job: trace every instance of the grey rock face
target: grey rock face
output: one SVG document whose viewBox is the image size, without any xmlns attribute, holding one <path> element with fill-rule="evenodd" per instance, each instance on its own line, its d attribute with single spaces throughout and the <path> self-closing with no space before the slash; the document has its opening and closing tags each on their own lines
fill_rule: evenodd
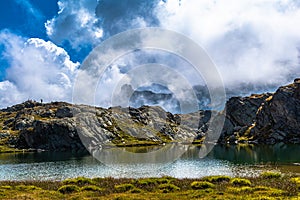
<svg viewBox="0 0 300 200">
<path fill-rule="evenodd" d="M 256 123 L 254 130 L 255 132 L 254 134 L 256 139 L 262 143 L 275 143 L 279 142 L 294 143 L 300 143 L 300 85 L 299 81 L 295 81 L 294 83 L 289 85 L 280 87 L 274 94 L 271 98 L 267 99 L 262 107 L 258 111 L 255 119 Z"/>
<path fill-rule="evenodd" d="M 247 142 L 265 144 L 273 144 L 281 142 L 288 143 L 300 143 L 300 82 L 297 78 L 293 84 L 281 87 L 273 94 L 252 95 L 248 97 L 231 97 L 226 104 L 226 110 L 220 112 L 208 110 L 185 114 L 172 114 L 157 106 L 143 106 L 139 108 L 127 108 L 115 107 L 106 109 L 82 105 L 73 105 L 62 102 L 56 102 L 45 104 L 29 101 L 1 110 L 1 129 L 0 139 L 10 138 L 8 144 L 20 148 L 30 148 L 54 151 L 81 151 L 88 148 L 87 144 L 94 146 L 105 144 L 130 146 L 131 145 L 160 144 L 170 142 L 191 142 L 196 141 L 201 143 L 207 139 L 221 143 L 229 143 L 234 144 Z M 217 119 L 225 116 L 225 121 L 220 138 L 216 138 L 212 133 L 215 129 L 215 124 L 209 124 L 213 115 Z"/>
<path fill-rule="evenodd" d="M 228 102 L 226 104 L 226 116 L 232 123 L 235 127 L 239 127 L 248 126 L 252 124 L 256 116 L 256 113 L 258 109 L 261 105 L 271 94 L 264 94 L 260 95 L 253 95 L 249 97 L 234 97 L 230 98 Z"/>
<path fill-rule="evenodd" d="M 297 78 L 294 83 L 289 85 L 280 87 L 275 93 L 271 94 L 253 95 L 249 97 L 236 97 L 232 98 L 227 102 L 226 107 L 227 108 L 225 126 L 224 124 L 223 133 L 219 141 L 231 143 L 235 140 L 234 142 L 238 142 L 242 140 L 247 139 L 248 142 L 264 144 L 273 144 L 282 142 L 285 143 L 300 143 L 300 82 Z"/>
<path fill-rule="evenodd" d="M 248 128 L 255 122 L 256 116 L 257 111 L 267 98 L 268 98 L 272 95 L 269 93 L 265 94 L 259 94 L 261 95 L 254 94 L 248 97 L 233 97 L 228 100 L 226 104 L 226 117 L 223 129 L 222 134 L 219 140 L 220 143 L 237 143 L 238 138 L 244 135 Z"/>
</svg>

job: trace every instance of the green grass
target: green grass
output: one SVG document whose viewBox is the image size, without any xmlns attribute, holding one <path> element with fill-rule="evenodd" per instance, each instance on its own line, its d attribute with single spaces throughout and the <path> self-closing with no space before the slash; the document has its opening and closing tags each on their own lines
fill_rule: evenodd
<svg viewBox="0 0 300 200">
<path fill-rule="evenodd" d="M 228 182 L 231 180 L 231 177 L 222 175 L 223 176 L 219 175 L 221 176 L 212 176 L 204 177 L 203 180 L 213 183 Z"/>
<path fill-rule="evenodd" d="M 251 186 L 251 181 L 247 179 L 241 178 L 235 178 L 231 179 L 230 183 L 235 186 Z"/>
<path fill-rule="evenodd" d="M 162 184 L 157 187 L 164 193 L 166 193 L 178 191 L 181 189 L 179 187 L 173 184 L 167 183 L 166 184 Z"/>
<path fill-rule="evenodd" d="M 84 186 L 79 189 L 82 191 L 89 191 L 98 192 L 103 191 L 103 189 L 97 186 L 93 185 L 86 185 L 88 186 Z"/>
<path fill-rule="evenodd" d="M 91 184 L 95 184 L 95 182 L 91 179 L 83 177 L 76 177 L 78 178 L 71 179 L 67 179 L 63 181 L 63 184 L 75 184 L 82 185 Z"/>
<path fill-rule="evenodd" d="M 300 191 L 300 177 L 294 177 L 296 178 L 291 178 L 291 181 L 294 182 L 297 186 Z"/>
<path fill-rule="evenodd" d="M 16 152 L 16 149 L 8 147 L 9 146 L 4 145 L 0 145 L 0 153 L 11 153 Z"/>
<path fill-rule="evenodd" d="M 167 178 L 151 178 L 139 179 L 137 182 L 136 180 L 137 184 L 138 184 L 142 186 L 152 186 L 160 184 L 166 184 L 171 182 L 172 180 L 172 178 L 169 178 L 165 177 Z"/>
<path fill-rule="evenodd" d="M 118 192 L 125 192 L 129 191 L 136 188 L 135 187 L 133 184 L 126 183 L 128 184 L 124 184 L 116 185 L 115 188 Z"/>
<path fill-rule="evenodd" d="M 195 181 L 191 183 L 191 187 L 194 189 L 202 189 L 215 188 L 215 185 L 209 182 L 205 181 Z"/>
<path fill-rule="evenodd" d="M 82 177 L 60 181 L 0 181 L 0 199 L 8 200 L 9 199 L 47 199 L 51 200 L 70 199 L 162 199 L 181 199 L 185 200 L 194 199 L 300 199 L 300 177 L 289 175 L 281 175 L 280 178 L 271 176 L 248 177 L 248 178 L 243 177 L 213 176 L 196 179 L 176 179 L 171 177 L 134 179 L 124 178 L 114 179 L 116 178 L 93 178 L 93 179 Z"/>
<path fill-rule="evenodd" d="M 281 178 L 282 174 L 279 172 L 266 171 L 266 172 L 261 173 L 261 176 L 266 179 Z"/>
<path fill-rule="evenodd" d="M 65 194 L 69 194 L 75 192 L 79 192 L 80 190 L 80 188 L 76 185 L 63 185 L 65 186 L 61 186 L 58 190 L 60 193 Z"/>
</svg>

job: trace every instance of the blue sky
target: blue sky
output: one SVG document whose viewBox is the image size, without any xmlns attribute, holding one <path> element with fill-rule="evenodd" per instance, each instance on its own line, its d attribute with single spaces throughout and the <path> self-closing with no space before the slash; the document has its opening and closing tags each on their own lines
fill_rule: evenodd
<svg viewBox="0 0 300 200">
<path fill-rule="evenodd" d="M 52 18 L 57 14 L 58 10 L 57 0 L 42 1 L 38 0 L 0 0 L 0 30 L 8 29 L 12 32 L 25 37 L 31 38 L 38 37 L 36 38 L 48 39 L 44 25 L 45 21 Z M 0 80 L 3 80 L 5 77 L 5 70 L 9 65 L 5 59 L 0 59 Z"/>
<path fill-rule="evenodd" d="M 57 14 L 58 10 L 57 1 L 55 0 L 46 1 L 34 0 L 9 0 L 11 1 L 4 0 L 0 0 L 0 15 L 1 19 L 0 24 L 0 29 L 4 29 L 6 28 L 12 31 L 27 37 L 34 37 L 47 38 L 46 31 L 44 27 L 44 24 L 47 19 L 50 19 Z"/>
<path fill-rule="evenodd" d="M 229 0 L 225 1 L 197 0 L 152 0 L 55 0 L 0 0 L 0 107 L 4 107 L 30 99 L 43 99 L 47 101 L 61 100 L 70 102 L 72 98 L 72 89 L 77 72 L 82 62 L 91 51 L 104 40 L 120 32 L 136 28 L 156 26 L 179 32 L 194 40 L 205 49 L 216 64 L 226 87 L 231 90 L 243 90 L 247 93 L 271 90 L 280 85 L 285 84 L 300 76 L 299 64 L 300 34 L 299 22 L 300 16 L 300 3 L 296 0 Z M 120 64 L 108 74 L 108 79 L 116 84 L 124 72 L 124 65 Z"/>
</svg>

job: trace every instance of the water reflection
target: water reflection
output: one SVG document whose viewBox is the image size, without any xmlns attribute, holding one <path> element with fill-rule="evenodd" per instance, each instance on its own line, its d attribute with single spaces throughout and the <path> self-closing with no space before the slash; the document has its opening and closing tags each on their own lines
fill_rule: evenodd
<svg viewBox="0 0 300 200">
<path fill-rule="evenodd" d="M 95 177 L 129 177 L 133 178 L 144 177 L 148 177 L 171 176 L 179 178 L 196 178 L 210 175 L 251 176 L 257 176 L 261 170 L 270 169 L 276 169 L 285 172 L 291 172 L 300 173 L 300 166 L 296 164 L 300 162 L 300 145 L 252 146 L 223 146 L 217 145 L 209 155 L 203 159 L 199 158 L 200 147 L 194 146 L 184 146 L 185 150 L 178 160 L 167 162 L 163 162 L 163 157 L 157 160 L 153 163 L 143 159 L 139 160 L 128 157 L 122 158 L 122 154 L 118 155 L 122 162 L 117 162 L 117 155 L 109 165 L 105 165 L 89 155 L 85 154 L 59 153 L 42 152 L 40 153 L 0 154 L 0 180 L 24 180 L 26 179 L 39 180 L 43 179 L 60 180 L 67 178 L 80 176 Z M 161 150 L 161 148 L 149 147 L 137 147 L 131 148 L 120 148 L 115 152 L 124 152 L 128 153 L 138 152 L 140 156 L 149 151 L 153 152 Z M 115 150 L 111 150 L 109 155 L 113 156 Z M 178 148 L 174 146 L 167 149 Z"/>
<path fill-rule="evenodd" d="M 187 151 L 189 147 L 189 145 L 177 143 L 168 144 L 152 147 L 123 147 L 103 148 L 99 150 L 93 150 L 92 155 L 101 162 L 109 166 L 119 164 L 130 164 L 134 165 L 139 164 L 160 164 L 169 163 L 174 161 L 181 157 L 183 153 Z"/>
<path fill-rule="evenodd" d="M 238 164 L 255 164 L 262 163 L 277 164 L 300 163 L 300 146 L 295 144 L 293 145 L 277 144 L 275 145 L 266 145 L 254 146 L 248 145 L 244 146 L 232 145 L 222 146 L 220 145 L 216 146 L 209 156 L 218 159 L 227 160 L 233 163 Z"/>
</svg>

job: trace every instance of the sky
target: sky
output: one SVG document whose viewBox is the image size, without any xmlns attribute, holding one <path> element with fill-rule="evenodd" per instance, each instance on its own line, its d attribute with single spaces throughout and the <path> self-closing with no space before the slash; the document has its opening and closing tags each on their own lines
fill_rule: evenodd
<svg viewBox="0 0 300 200">
<path fill-rule="evenodd" d="M 55 101 L 63 101 L 72 102 L 72 90 L 76 76 L 84 60 L 95 47 L 107 39 L 121 32 L 135 28 L 154 27 L 160 27 L 183 34 L 195 41 L 204 48 L 216 65 L 222 78 L 227 91 L 243 94 L 272 91 L 277 87 L 290 82 L 300 76 L 300 4 L 298 0 L 200 0 L 89 0 L 0 0 L 0 104 L 1 108 L 25 101 L 29 99 L 38 100 L 42 99 L 46 102 Z M 102 83 L 106 93 L 111 90 L 125 74 L 124 68 L 137 63 L 137 57 L 146 58 L 140 55 L 132 55 L 129 60 L 117 62 L 107 73 L 106 79 Z M 103 107 L 109 95 L 99 95 L 98 104 Z M 163 62 L 161 58 L 155 62 Z"/>
</svg>

